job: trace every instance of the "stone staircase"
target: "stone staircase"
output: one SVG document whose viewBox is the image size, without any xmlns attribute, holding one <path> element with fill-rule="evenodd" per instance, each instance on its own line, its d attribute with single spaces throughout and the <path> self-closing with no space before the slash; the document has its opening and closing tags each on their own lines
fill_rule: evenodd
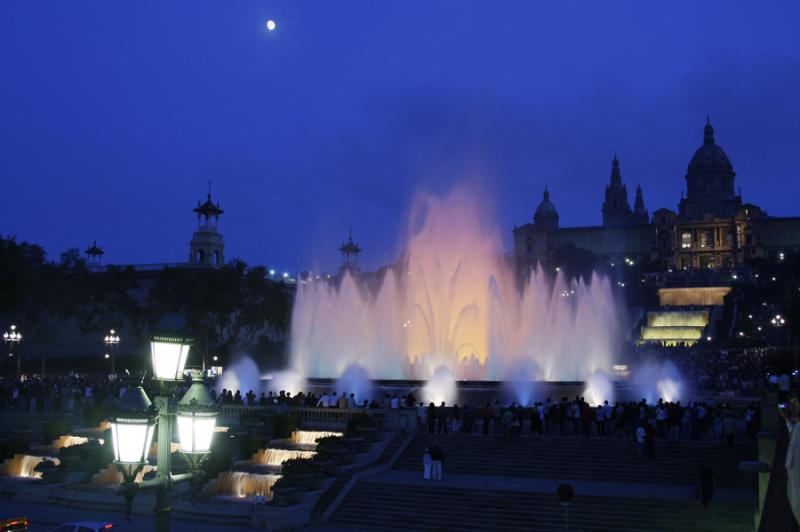
<svg viewBox="0 0 800 532">
<path fill-rule="evenodd" d="M 334 503 L 339 494 L 345 487 L 351 479 L 359 470 L 364 469 L 389 462 L 405 441 L 407 434 L 398 432 L 393 435 L 392 438 L 374 463 L 359 469 L 353 469 L 346 472 L 341 475 L 336 479 L 315 504 L 311 512 L 313 521 L 319 523 L 324 522 L 325 516 L 329 509 Z"/>
<path fill-rule="evenodd" d="M 421 471 L 424 448 L 436 441 L 445 454 L 445 473 L 456 473 L 564 480 L 589 480 L 606 482 L 655 483 L 694 486 L 697 481 L 698 471 L 702 465 L 709 465 L 714 472 L 716 485 L 756 489 L 756 477 L 737 472 L 740 461 L 757 459 L 756 445 L 752 442 L 741 442 L 733 449 L 729 449 L 721 442 L 669 442 L 657 439 L 655 457 L 651 460 L 639 456 L 632 441 L 626 439 L 594 438 L 588 441 L 580 437 L 524 437 L 513 445 L 498 437 L 477 435 L 454 434 L 434 436 L 417 434 L 396 463 L 395 469 Z"/>
<path fill-rule="evenodd" d="M 564 512 L 555 494 L 451 488 L 429 486 L 388 484 L 361 481 L 333 515 L 328 524 L 335 527 L 370 530 L 471 531 L 477 530 L 532 531 L 564 530 Z M 707 510 L 695 501 L 673 501 L 638 498 L 585 496 L 577 495 L 568 511 L 569 530 L 590 532 L 613 531 L 738 532 L 752 529 L 754 507 L 738 502 L 714 502 Z"/>
</svg>

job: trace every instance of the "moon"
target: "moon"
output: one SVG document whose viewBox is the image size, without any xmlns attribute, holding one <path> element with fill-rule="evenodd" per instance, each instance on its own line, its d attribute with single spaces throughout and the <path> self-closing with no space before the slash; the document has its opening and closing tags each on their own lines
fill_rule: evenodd
<svg viewBox="0 0 800 532">
<path fill-rule="evenodd" d="M 271 19 L 266 22 L 266 29 L 269 31 L 274 31 L 276 28 L 276 24 L 274 20 Z"/>
</svg>

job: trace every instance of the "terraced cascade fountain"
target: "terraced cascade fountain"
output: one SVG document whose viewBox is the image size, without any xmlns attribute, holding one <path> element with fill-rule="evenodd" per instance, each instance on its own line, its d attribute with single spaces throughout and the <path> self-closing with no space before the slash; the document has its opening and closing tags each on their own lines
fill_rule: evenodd
<svg viewBox="0 0 800 532">
<path fill-rule="evenodd" d="M 205 490 L 206 495 L 225 498 L 244 499 L 250 499 L 256 497 L 263 497 L 267 500 L 271 500 L 272 496 L 272 487 L 281 476 L 278 474 L 266 474 L 252 473 L 244 471 L 229 471 L 221 473 L 213 480 L 206 485 Z"/>
<path fill-rule="evenodd" d="M 25 454 L 17 454 L 6 460 L 0 466 L 0 476 L 11 477 L 38 479 L 42 478 L 42 474 L 34 469 L 44 461 L 51 461 L 56 465 L 60 465 L 60 460 L 56 457 Z"/>
<path fill-rule="evenodd" d="M 77 445 L 81 445 L 90 442 L 90 437 L 67 434 L 58 437 L 48 444 L 34 446 L 26 453 L 17 454 L 0 464 L 0 477 L 9 477 L 39 479 L 42 478 L 42 473 L 34 470 L 41 462 L 50 461 L 56 465 L 60 465 L 61 461 L 58 457 L 59 450 Z"/>
<path fill-rule="evenodd" d="M 256 497 L 263 497 L 267 500 L 272 500 L 272 487 L 281 476 L 280 471 L 282 465 L 285 461 L 298 458 L 303 459 L 310 459 L 316 454 L 315 450 L 317 440 L 327 436 L 342 436 L 341 432 L 315 431 L 306 431 L 298 430 L 293 433 L 291 438 L 284 440 L 275 440 L 271 443 L 278 446 L 259 449 L 250 460 L 243 460 L 235 463 L 233 471 L 223 472 L 205 486 L 204 493 L 209 496 L 238 499 L 248 499 Z"/>
<path fill-rule="evenodd" d="M 266 449 L 261 449 L 253 455 L 253 462 L 256 464 L 261 464 L 279 468 L 283 462 L 292 459 L 310 459 L 317 453 L 310 451 L 291 449 L 284 449 L 268 448 Z"/>
<path fill-rule="evenodd" d="M 320 431 L 298 430 L 293 432 L 291 442 L 297 445 L 310 445 L 315 446 L 318 440 L 325 437 L 336 436 L 342 436 L 342 432 Z"/>
<path fill-rule="evenodd" d="M 111 463 L 104 469 L 92 476 L 90 484 L 96 486 L 112 487 L 115 488 L 121 485 L 123 478 L 122 474 L 117 468 L 115 464 Z M 150 472 L 156 470 L 156 467 L 148 464 L 144 466 L 142 470 L 135 477 L 134 482 L 139 483 L 143 481 L 145 475 Z"/>
</svg>

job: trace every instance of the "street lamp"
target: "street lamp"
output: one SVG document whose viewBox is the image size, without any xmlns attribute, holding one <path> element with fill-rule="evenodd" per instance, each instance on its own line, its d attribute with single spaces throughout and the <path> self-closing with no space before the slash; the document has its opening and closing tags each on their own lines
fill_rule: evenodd
<svg viewBox="0 0 800 532">
<path fill-rule="evenodd" d="M 134 476 L 147 461 L 147 456 L 152 440 L 156 423 L 156 414 L 151 402 L 141 386 L 128 388 L 119 403 L 117 415 L 112 418 L 110 425 L 115 463 L 128 469 Z"/>
<path fill-rule="evenodd" d="M 193 384 L 177 405 L 177 417 L 180 446 L 180 451 L 186 454 L 189 459 L 209 453 L 217 415 L 217 409 L 214 401 L 200 378 L 193 379 Z"/>
<path fill-rule="evenodd" d="M 164 381 L 176 381 L 182 378 L 183 371 L 192 342 L 186 333 L 186 323 L 182 316 L 175 313 L 168 313 L 162 318 L 151 337 L 151 350 L 154 378 Z"/>
<path fill-rule="evenodd" d="M 199 466 L 210 451 L 217 413 L 213 400 L 203 384 L 201 372 L 192 372 L 193 384 L 177 404 L 174 395 L 175 383 L 182 380 L 185 365 L 192 341 L 186 333 L 186 322 L 177 314 L 166 314 L 159 323 L 151 337 L 151 347 L 154 376 L 161 381 L 161 391 L 152 406 L 141 386 L 128 390 L 121 401 L 129 408 L 120 412 L 112 421 L 112 437 L 118 437 L 114 442 L 116 464 L 123 473 L 123 482 L 118 491 L 126 500 L 126 517 L 130 521 L 132 501 L 138 491 L 153 490 L 156 494 L 156 508 L 155 531 L 169 532 L 171 507 L 169 493 L 172 486 L 178 482 L 189 481 L 197 488 L 203 482 L 203 475 Z M 156 413 L 158 426 L 157 469 L 155 477 L 137 484 L 133 480 L 146 460 L 156 421 Z M 171 441 L 176 416 L 178 420 L 179 448 L 186 458 L 190 471 L 182 474 L 172 474 Z M 122 437 L 129 435 L 129 442 L 122 443 Z M 140 412 L 139 416 L 130 416 L 130 411 Z M 134 397 L 129 401 L 125 400 L 130 393 Z"/>
<path fill-rule="evenodd" d="M 783 318 L 780 314 L 776 314 L 771 320 L 772 325 L 779 327 L 783 326 L 785 323 L 785 318 Z"/>
<path fill-rule="evenodd" d="M 9 344 L 9 356 L 10 358 L 14 356 L 14 346 L 22 340 L 22 334 L 17 330 L 16 325 L 11 324 L 10 331 L 4 332 L 3 336 L 4 342 Z M 17 354 L 17 378 L 21 377 L 21 358 L 19 354 Z"/>
<path fill-rule="evenodd" d="M 110 358 L 111 364 L 111 373 L 115 375 L 115 361 L 113 353 L 115 346 L 119 344 L 121 338 L 116 334 L 114 329 L 111 329 L 104 339 L 105 344 L 108 348 L 108 352 L 105 358 Z"/>
</svg>

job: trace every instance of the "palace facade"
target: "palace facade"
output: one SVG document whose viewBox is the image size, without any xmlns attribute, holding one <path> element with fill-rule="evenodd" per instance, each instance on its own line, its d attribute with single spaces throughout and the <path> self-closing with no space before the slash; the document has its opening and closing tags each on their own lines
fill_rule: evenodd
<svg viewBox="0 0 800 532">
<path fill-rule="evenodd" d="M 686 175 L 686 196 L 682 192 L 677 211 L 661 207 L 649 216 L 641 188 L 636 189 L 633 209 L 629 205 L 627 188 L 622 179 L 619 162 L 615 154 L 602 206 L 602 225 L 585 227 L 560 227 L 558 213 L 546 188 L 533 217 L 533 223 L 527 223 L 513 229 L 515 259 L 521 271 L 538 263 L 552 253 L 572 248 L 588 251 L 600 259 L 610 261 L 631 260 L 650 263 L 661 269 L 730 269 L 743 266 L 755 258 L 781 260 L 784 253 L 800 251 L 800 217 L 773 217 L 756 205 L 742 202 L 741 194 L 735 192 L 733 166 L 723 149 L 715 141 L 714 130 L 709 120 L 704 129 L 703 144 L 696 150 L 689 163 Z"/>
</svg>

